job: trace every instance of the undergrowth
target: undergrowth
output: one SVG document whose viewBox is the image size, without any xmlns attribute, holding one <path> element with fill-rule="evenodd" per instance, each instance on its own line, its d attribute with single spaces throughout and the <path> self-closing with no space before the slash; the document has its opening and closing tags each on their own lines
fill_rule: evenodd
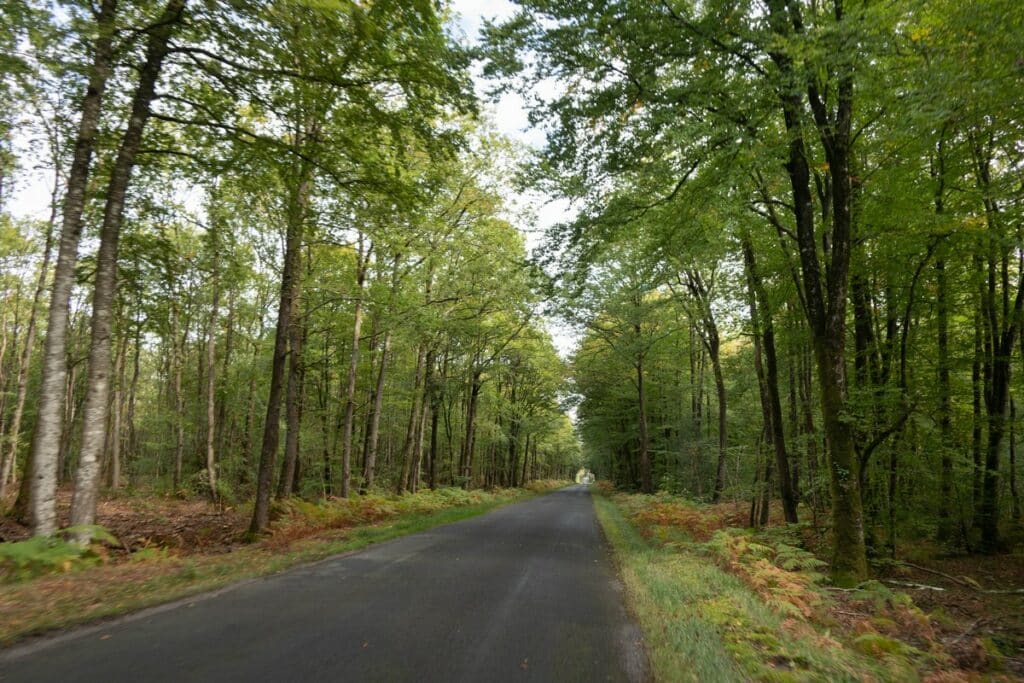
<svg viewBox="0 0 1024 683">
<path fill-rule="evenodd" d="M 0 583 L 14 583 L 49 574 L 73 571 L 106 563 L 109 556 L 106 544 L 117 544 L 117 539 L 104 528 L 97 525 L 78 525 L 64 529 L 52 536 L 39 536 L 16 542 L 0 543 Z M 92 540 L 87 545 L 75 542 L 73 535 L 87 531 Z"/>
<path fill-rule="evenodd" d="M 405 515 L 428 515 L 448 508 L 500 503 L 522 496 L 522 489 L 469 490 L 452 487 L 421 491 L 403 495 L 375 493 L 347 498 L 332 498 L 325 501 L 307 501 L 296 498 L 277 502 L 272 511 L 272 523 L 270 533 L 263 543 L 268 548 L 281 550 L 297 540 L 331 530 L 376 524 Z M 533 491 L 549 490 L 552 485 L 538 485 Z"/>
<path fill-rule="evenodd" d="M 910 598 L 877 582 L 867 582 L 852 592 L 833 592 L 821 570 L 826 564 L 802 547 L 800 526 L 782 527 L 756 532 L 728 527 L 721 510 L 666 495 L 645 496 L 605 493 L 594 498 L 598 515 L 620 563 L 628 592 L 648 638 L 654 667 L 659 680 L 732 681 L 864 681 L 965 680 L 944 649 L 927 614 L 916 608 Z"/>
</svg>

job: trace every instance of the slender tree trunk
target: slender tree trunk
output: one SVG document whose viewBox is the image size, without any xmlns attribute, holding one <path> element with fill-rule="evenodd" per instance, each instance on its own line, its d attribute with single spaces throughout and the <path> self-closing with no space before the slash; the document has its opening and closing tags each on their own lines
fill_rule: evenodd
<svg viewBox="0 0 1024 683">
<path fill-rule="evenodd" d="M 409 490 L 415 493 L 418 488 L 423 452 L 423 442 L 425 434 L 428 414 L 432 414 L 432 400 L 434 377 L 435 355 L 433 351 L 428 351 L 425 357 L 423 392 L 421 398 L 420 418 L 417 426 L 417 430 L 412 457 L 412 465 L 409 480 L 407 485 Z"/>
<path fill-rule="evenodd" d="M 443 386 L 446 380 L 447 364 L 447 350 L 444 360 L 441 364 L 442 374 L 440 381 L 433 384 L 430 395 L 431 431 L 430 438 L 428 472 L 428 483 L 431 490 L 436 489 L 437 479 L 437 463 L 439 458 L 438 445 L 438 435 L 440 416 L 442 409 L 442 396 L 439 384 Z"/>
<path fill-rule="evenodd" d="M 286 363 L 288 359 L 288 345 L 292 324 L 292 314 L 301 275 L 300 262 L 303 230 L 309 193 L 311 188 L 310 169 L 303 163 L 299 171 L 297 184 L 290 202 L 282 276 L 268 399 L 257 477 L 257 488 L 253 515 L 249 529 L 250 536 L 256 536 L 265 530 L 269 521 L 271 491 L 280 439 L 280 416 Z"/>
<path fill-rule="evenodd" d="M 463 488 L 469 488 L 471 484 L 473 458 L 475 447 L 475 421 L 479 394 L 482 386 L 481 381 L 482 370 L 474 367 L 472 374 L 470 392 L 467 409 L 467 414 L 465 430 L 465 438 L 460 464 L 463 480 Z"/>
<path fill-rule="evenodd" d="M 786 523 L 798 523 L 797 498 L 794 492 L 785 440 L 785 430 L 778 384 L 778 365 L 771 313 L 765 309 L 768 301 L 759 277 L 752 245 L 748 236 L 744 236 L 743 249 L 748 281 L 750 315 L 754 326 L 755 346 L 755 367 L 760 380 L 763 410 L 767 437 L 774 451 Z M 762 305 L 758 308 L 758 298 Z"/>
<path fill-rule="evenodd" d="M 175 415 L 175 445 L 173 471 L 173 486 L 175 494 L 179 493 L 182 483 L 182 475 L 185 435 L 184 431 L 185 412 L 183 388 L 183 372 L 185 344 L 184 336 L 179 333 L 180 322 L 177 304 L 172 304 L 170 315 L 170 328 L 173 359 L 172 359 L 173 385 L 172 389 Z"/>
<path fill-rule="evenodd" d="M 127 447 L 125 451 L 125 459 L 129 460 L 138 454 L 138 437 L 135 423 L 136 403 L 141 367 L 142 331 L 141 321 L 137 318 L 135 322 L 135 332 L 133 346 L 133 362 L 132 377 L 130 382 L 126 408 L 127 438 Z"/>
<path fill-rule="evenodd" d="M 299 292 L 300 286 L 297 282 L 293 302 L 293 309 L 289 332 L 289 367 L 285 401 L 286 423 L 286 430 L 284 460 L 280 475 L 277 492 L 277 498 L 287 498 L 291 496 L 298 466 L 301 422 L 301 408 L 303 389 L 303 351 L 305 322 L 298 320 L 300 314 Z"/>
<path fill-rule="evenodd" d="M 519 453 L 519 442 L 520 418 L 517 412 L 516 394 L 517 390 L 517 383 L 514 373 L 510 380 L 510 390 L 509 403 L 511 408 L 511 412 L 509 428 L 508 451 L 508 470 L 507 483 L 509 487 L 517 487 L 517 469 Z M 501 392 L 501 388 L 499 387 L 499 396 Z"/>
<path fill-rule="evenodd" d="M 936 300 L 938 365 L 939 421 L 941 443 L 940 460 L 940 489 L 938 537 L 940 541 L 950 541 L 954 531 L 952 504 L 953 504 L 953 464 L 954 446 L 952 432 L 952 397 L 949 354 L 949 333 L 947 283 L 944 259 L 937 259 L 935 264 L 936 280 Z"/>
<path fill-rule="evenodd" d="M 125 336 L 115 362 L 114 375 L 117 379 L 113 394 L 110 439 L 110 459 L 109 482 L 112 489 L 119 489 L 121 485 L 122 419 L 122 399 L 124 391 L 124 364 L 127 351 L 127 338 Z"/>
<path fill-rule="evenodd" d="M 70 298 L 74 286 L 77 255 L 82 229 L 82 219 L 93 151 L 100 120 L 102 101 L 112 65 L 117 0 L 102 0 L 96 22 L 97 31 L 86 91 L 81 106 L 81 116 L 76 136 L 64 201 L 60 242 L 52 287 L 43 354 L 41 386 L 31 457 L 30 516 L 34 535 L 47 535 L 56 530 L 56 488 L 59 468 L 58 463 L 65 407 L 63 403 L 67 374 L 67 334 Z"/>
<path fill-rule="evenodd" d="M 527 433 L 523 451 L 523 462 L 521 474 L 517 486 L 522 487 L 527 484 L 527 477 L 529 461 L 531 434 Z"/>
<path fill-rule="evenodd" d="M 218 484 L 215 440 L 217 431 L 216 408 L 216 388 L 217 384 L 216 361 L 216 333 L 219 310 L 220 289 L 216 270 L 220 266 L 215 256 L 214 265 L 214 275 L 212 284 L 213 296 L 206 338 L 206 363 L 207 367 L 206 386 L 206 428 L 205 461 L 210 497 L 215 504 L 218 500 Z"/>
<path fill-rule="evenodd" d="M 365 259 L 369 257 L 363 255 L 363 238 L 360 232 L 357 274 L 357 291 L 353 313 L 354 317 L 353 332 L 345 396 L 344 420 L 342 436 L 342 470 L 341 497 L 345 498 L 349 496 L 351 473 L 352 442 L 355 406 L 355 398 L 363 313 L 363 295 L 366 272 L 366 264 Z"/>
<path fill-rule="evenodd" d="M 1015 521 L 1019 522 L 1021 518 L 1021 506 L 1017 483 L 1016 432 L 1017 417 L 1016 412 L 1015 402 L 1012 396 L 1010 397 L 1009 458 L 1009 480 L 1012 509 L 1012 516 Z"/>
<path fill-rule="evenodd" d="M 364 471 L 360 493 L 364 494 L 370 490 L 374 484 L 379 435 L 380 419 L 383 407 L 383 397 L 385 385 L 385 380 L 392 340 L 392 333 L 390 329 L 385 334 L 381 352 L 380 366 L 378 372 L 366 441 L 367 445 Z"/>
<path fill-rule="evenodd" d="M 710 303 L 712 285 L 706 283 L 701 273 L 695 270 L 688 270 L 686 274 L 686 284 L 696 306 L 695 325 L 699 332 L 704 346 L 711 361 L 718 405 L 718 456 L 715 481 L 712 496 L 712 502 L 718 502 L 724 489 L 727 458 L 727 397 L 720 357 L 720 338 L 716 321 Z"/>
<path fill-rule="evenodd" d="M 639 354 L 635 365 L 637 384 L 639 443 L 639 461 L 641 490 L 645 493 L 653 493 L 654 489 L 649 454 L 649 444 L 646 399 L 645 377 L 643 355 Z"/>
<path fill-rule="evenodd" d="M 420 413 L 422 405 L 422 383 L 426 352 L 422 346 L 417 352 L 417 361 L 414 373 L 412 394 L 413 400 L 411 408 L 401 455 L 402 468 L 396 486 L 396 492 L 400 494 L 406 492 L 410 478 L 417 427 L 421 418 Z"/>
<path fill-rule="evenodd" d="M 187 0 L 168 0 L 161 17 L 149 34 L 145 61 L 141 69 L 128 123 L 115 159 L 106 193 L 106 201 L 100 232 L 100 241 L 95 279 L 86 401 L 83 412 L 83 429 L 78 471 L 71 509 L 71 525 L 89 525 L 94 522 L 100 479 L 100 460 L 106 437 L 107 416 L 109 407 L 111 352 L 118 245 L 125 201 L 136 156 L 141 144 L 143 131 L 150 115 L 150 106 L 156 94 L 156 87 L 169 46 L 170 37 L 182 18 Z M 78 534 L 80 542 L 87 542 L 89 533 Z"/>
<path fill-rule="evenodd" d="M 219 375 L 217 379 L 216 395 L 215 399 L 217 412 L 216 423 L 217 427 L 216 434 L 217 452 L 223 455 L 226 451 L 225 447 L 229 434 L 234 437 L 237 427 L 237 413 L 232 410 L 232 417 L 229 426 L 228 417 L 228 394 L 227 386 L 234 347 L 235 327 L 236 295 L 233 290 L 229 293 L 226 313 L 224 346 Z"/>
</svg>

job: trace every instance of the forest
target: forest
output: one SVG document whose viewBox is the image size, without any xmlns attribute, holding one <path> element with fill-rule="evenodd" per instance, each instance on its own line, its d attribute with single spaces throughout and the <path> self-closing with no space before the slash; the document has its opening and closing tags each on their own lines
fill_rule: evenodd
<svg viewBox="0 0 1024 683">
<path fill-rule="evenodd" d="M 455 7 L 431 1 L 0 0 L 0 501 L 3 541 L 65 533 L 80 546 L 107 536 L 96 511 L 103 501 L 176 499 L 245 517 L 244 541 L 266 539 L 291 499 L 315 504 L 454 489 L 494 491 L 567 482 L 587 467 L 604 488 L 632 494 L 634 522 L 652 500 L 742 511 L 733 527 L 800 529 L 835 591 L 851 590 L 902 562 L 965 561 L 1021 585 L 1024 343 L 1024 13 L 1016 0 L 658 0 L 518 0 L 500 3 L 477 35 L 460 35 Z M 537 145 L 500 131 L 494 118 L 511 99 L 522 103 Z M 49 195 L 26 210 L 25 187 L 43 182 Z M 536 217 L 546 204 L 567 208 L 547 224 Z M 560 356 L 557 337 L 569 329 L 574 349 Z"/>
<path fill-rule="evenodd" d="M 751 500 L 750 525 L 766 521 L 769 499 L 779 496 L 785 521 L 829 515 L 833 540 L 831 572 L 837 582 L 855 583 L 868 577 L 867 555 L 895 556 L 901 542 L 933 538 L 951 550 L 998 554 L 1020 540 L 1019 379 L 1012 369 L 1024 366 L 1023 107 L 1022 11 L 1014 2 L 766 2 L 620 3 L 527 2 L 514 20 L 490 27 L 490 72 L 524 93 L 556 80 L 563 88 L 531 112 L 548 137 L 530 178 L 553 194 L 573 198 L 579 214 L 551 232 L 564 310 L 583 332 L 572 362 L 573 392 L 580 397 L 578 428 L 597 475 L 648 494 L 660 488 L 710 500 L 738 497 Z"/>
<path fill-rule="evenodd" d="M 0 495 L 36 535 L 57 529 L 57 491 L 73 487 L 69 523 L 88 529 L 101 491 L 148 487 L 228 504 L 255 500 L 250 531 L 264 531 L 272 498 L 346 496 L 369 490 L 415 491 L 422 486 L 511 486 L 574 474 L 579 447 L 557 397 L 566 372 L 538 313 L 541 281 L 501 195 L 501 173 L 515 161 L 516 150 L 480 120 L 468 75 L 469 54 L 448 37 L 443 18 L 432 5 L 327 3 L 125 3 L 109 0 L 99 4 L 3 2 L 2 201 L 8 203 L 25 174 L 45 173 L 50 187 L 48 219 L 3 215 L 0 351 L 0 425 L 3 435 Z"/>
</svg>

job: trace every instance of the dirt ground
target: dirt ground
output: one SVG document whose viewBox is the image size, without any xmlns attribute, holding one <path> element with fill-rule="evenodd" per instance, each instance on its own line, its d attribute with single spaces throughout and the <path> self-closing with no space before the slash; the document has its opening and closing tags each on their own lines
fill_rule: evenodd
<svg viewBox="0 0 1024 683">
<path fill-rule="evenodd" d="M 228 507 L 223 509 L 207 500 L 199 499 L 186 500 L 158 495 L 128 494 L 102 498 L 98 506 L 96 523 L 108 529 L 120 542 L 126 552 L 148 547 L 163 547 L 181 554 L 228 552 L 240 543 L 248 521 L 247 514 L 236 508 Z M 0 517 L 0 542 L 21 540 L 29 536 L 28 528 L 7 517 Z M 61 525 L 68 525 L 72 491 L 68 488 L 58 492 L 58 514 Z"/>
</svg>

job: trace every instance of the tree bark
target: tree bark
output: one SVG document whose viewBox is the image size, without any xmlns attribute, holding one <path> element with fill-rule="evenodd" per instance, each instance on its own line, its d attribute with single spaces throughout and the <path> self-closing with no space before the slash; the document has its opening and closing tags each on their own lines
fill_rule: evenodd
<svg viewBox="0 0 1024 683">
<path fill-rule="evenodd" d="M 295 187 L 290 201 L 280 293 L 269 392 L 258 468 L 256 497 L 253 515 L 249 528 L 249 535 L 255 537 L 266 529 L 269 519 L 271 490 L 280 438 L 280 415 L 286 363 L 288 359 L 289 336 L 292 326 L 292 314 L 301 274 L 299 263 L 308 198 L 311 187 L 310 170 L 305 162 L 301 162 Z"/>
<path fill-rule="evenodd" d="M 773 325 L 770 312 L 766 310 L 768 301 L 757 269 L 755 256 L 749 237 L 745 235 L 742 244 L 747 275 L 749 306 L 755 341 L 755 366 L 760 384 L 766 436 L 774 451 L 785 518 L 787 523 L 793 524 L 798 522 L 797 501 L 793 486 L 785 440 L 785 428 L 778 385 L 778 368 Z M 770 481 L 767 468 L 765 482 Z M 761 306 L 757 306 L 760 298 Z"/>
<path fill-rule="evenodd" d="M 122 341 L 121 348 L 116 358 L 114 374 L 117 379 L 113 394 L 110 443 L 110 464 L 109 477 L 110 487 L 115 490 L 121 487 L 122 419 L 122 407 L 124 388 L 124 364 L 127 351 L 127 336 Z"/>
<path fill-rule="evenodd" d="M 392 340 L 392 333 L 390 329 L 385 334 L 381 351 L 381 359 L 376 382 L 366 443 L 367 443 L 363 479 L 359 493 L 364 494 L 370 490 L 374 484 L 376 463 L 378 448 L 380 420 L 383 407 L 383 397 L 385 385 L 385 380 Z"/>
<path fill-rule="evenodd" d="M 305 322 L 300 320 L 299 283 L 296 283 L 292 304 L 293 308 L 289 329 L 289 360 L 288 381 L 285 398 L 286 430 L 284 459 L 276 495 L 280 499 L 291 497 L 298 467 L 301 423 L 301 409 L 303 390 L 303 362 L 302 358 L 305 332 Z"/>
<path fill-rule="evenodd" d="M 952 538 L 954 529 L 952 509 L 953 499 L 953 464 L 954 446 L 952 432 L 952 397 L 949 354 L 949 324 L 947 290 L 947 282 L 944 259 L 939 258 L 935 262 L 936 284 L 937 352 L 937 365 L 939 400 L 939 421 L 941 445 L 940 460 L 940 487 L 938 539 L 945 542 Z"/>
<path fill-rule="evenodd" d="M 416 437 L 417 427 L 421 419 L 420 412 L 422 405 L 422 383 L 426 352 L 422 346 L 417 352 L 417 361 L 414 372 L 412 393 L 413 401 L 411 408 L 401 455 L 402 468 L 396 486 L 396 492 L 400 494 L 407 490 L 411 473 L 413 454 L 415 448 L 414 444 Z"/>
<path fill-rule="evenodd" d="M 51 293 L 43 356 L 39 404 L 31 454 L 30 515 L 33 535 L 49 535 L 56 530 L 56 491 L 60 445 L 63 431 L 64 399 L 67 374 L 67 332 L 69 317 L 69 303 L 74 285 L 77 255 L 82 229 L 82 219 L 93 151 L 99 125 L 103 97 L 112 66 L 117 0 L 102 0 L 96 22 L 97 34 L 77 131 L 64 201 L 60 242 Z"/>
<path fill-rule="evenodd" d="M 853 78 L 848 66 L 840 71 L 836 87 L 834 115 L 829 116 L 813 79 L 809 84 L 789 55 L 774 48 L 769 54 L 783 78 L 777 92 L 789 140 L 786 168 L 790 181 L 808 323 L 811 329 L 821 391 L 822 414 L 828 447 L 833 526 L 832 580 L 839 586 L 853 585 L 868 578 L 863 513 L 859 484 L 860 472 L 852 425 L 845 419 L 847 403 L 845 346 L 847 296 L 852 230 L 850 161 L 852 140 Z M 800 92 L 805 92 L 829 164 L 831 221 L 824 258 L 828 259 L 824 291 L 810 184 L 811 176 L 805 149 L 803 122 L 806 112 Z M 797 10 L 783 0 L 768 0 L 768 20 L 773 30 L 784 40 L 803 29 Z M 842 3 L 837 0 L 834 5 L 836 21 L 844 21 Z"/>
<path fill-rule="evenodd" d="M 639 446 L 639 461 L 641 490 L 645 493 L 653 493 L 654 489 L 649 454 L 649 444 L 648 429 L 644 364 L 643 354 L 639 354 L 635 367 L 637 383 Z"/>
<path fill-rule="evenodd" d="M 465 438 L 460 459 L 460 469 L 463 480 L 461 485 L 465 488 L 469 488 L 472 475 L 473 458 L 475 447 L 475 423 L 479 394 L 482 387 L 481 378 L 482 370 L 474 366 L 472 372 L 470 390 L 468 401 L 465 431 Z"/>
<path fill-rule="evenodd" d="M 219 266 L 218 259 L 214 256 L 213 296 L 206 338 L 206 362 L 207 366 L 206 387 L 206 426 L 205 461 L 210 497 L 215 504 L 218 500 L 218 485 L 215 441 L 217 430 L 216 407 L 216 388 L 217 384 L 216 361 L 216 334 L 220 294 L 219 279 L 216 271 Z"/>
<path fill-rule="evenodd" d="M 718 502 L 724 489 L 727 458 L 727 396 L 720 356 L 720 337 L 716 321 L 711 306 L 711 286 L 706 283 L 704 278 L 697 270 L 689 270 L 686 274 L 686 284 L 697 308 L 695 324 L 712 364 L 712 372 L 715 384 L 718 407 L 718 455 L 715 480 L 712 495 L 712 502 Z"/>
<path fill-rule="evenodd" d="M 359 248 L 357 254 L 357 291 L 353 313 L 353 332 L 345 396 L 345 407 L 342 440 L 342 456 L 341 460 L 342 470 L 341 497 L 348 498 L 350 490 L 352 445 L 357 377 L 358 369 L 363 311 L 363 296 L 367 266 L 368 253 L 364 255 L 363 237 L 361 232 L 359 238 Z"/>
<path fill-rule="evenodd" d="M 175 420 L 174 430 L 175 436 L 175 445 L 173 469 L 173 486 L 175 495 L 179 492 L 182 484 L 182 473 L 184 453 L 185 425 L 185 412 L 183 388 L 183 374 L 185 338 L 179 331 L 180 323 L 177 302 L 171 304 L 170 317 L 170 328 L 172 351 L 172 391 L 174 404 Z"/>
<path fill-rule="evenodd" d="M 169 46 L 170 37 L 182 19 L 187 0 L 168 0 L 160 18 L 149 33 L 144 64 L 141 69 L 128 123 L 115 159 L 107 189 L 95 278 L 86 401 L 83 412 L 83 430 L 77 477 L 71 508 L 71 525 L 89 525 L 94 522 L 100 479 L 100 460 L 105 442 L 110 390 L 111 342 L 113 323 L 118 247 L 125 201 L 136 156 L 141 144 L 143 132 L 150 115 L 150 106 L 156 94 L 156 87 Z M 78 535 L 79 542 L 88 542 L 89 533 L 84 532 Z"/>
</svg>

